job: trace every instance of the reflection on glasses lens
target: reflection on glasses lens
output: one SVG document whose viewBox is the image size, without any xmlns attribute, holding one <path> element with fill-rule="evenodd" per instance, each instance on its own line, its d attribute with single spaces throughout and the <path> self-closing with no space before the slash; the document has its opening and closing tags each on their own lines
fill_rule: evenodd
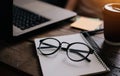
<svg viewBox="0 0 120 76">
<path fill-rule="evenodd" d="M 74 61 L 82 61 L 83 59 L 89 55 L 89 49 L 90 51 L 89 47 L 83 44 L 79 43 L 75 43 L 75 44 L 70 45 L 68 49 L 68 52 L 67 53 L 69 58 Z"/>
<path fill-rule="evenodd" d="M 41 53 L 48 55 L 46 54 L 51 54 L 55 52 L 58 48 L 59 46 L 59 42 L 57 40 L 53 39 L 46 39 L 42 41 L 39 47 L 41 52 L 43 52 Z"/>
</svg>

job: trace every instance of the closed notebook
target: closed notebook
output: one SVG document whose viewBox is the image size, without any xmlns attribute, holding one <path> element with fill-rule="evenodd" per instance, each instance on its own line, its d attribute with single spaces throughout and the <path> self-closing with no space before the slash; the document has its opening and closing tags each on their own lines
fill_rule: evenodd
<svg viewBox="0 0 120 76">
<path fill-rule="evenodd" d="M 80 76 L 94 74 L 106 72 L 110 71 L 109 69 L 97 54 L 95 51 L 94 53 L 89 55 L 88 57 L 91 61 L 92 62 L 88 62 L 85 60 L 78 62 L 71 61 L 67 56 L 65 51 L 62 51 L 61 49 L 57 52 L 55 56 L 46 56 L 42 55 L 38 49 L 37 49 L 39 46 L 39 40 L 43 38 L 37 38 L 33 41 L 35 41 L 36 50 L 38 58 L 40 62 L 41 69 L 43 73 L 43 76 Z M 70 43 L 77 42 L 81 42 L 85 43 L 89 45 L 89 44 L 86 40 L 82 34 L 78 33 L 76 34 L 74 34 L 61 36 L 52 37 L 57 39 L 61 42 L 66 42 Z M 66 45 L 61 46 L 64 47 L 66 47 Z M 53 44 L 55 43 L 50 43 Z"/>
<path fill-rule="evenodd" d="M 102 26 L 103 21 L 96 18 L 84 17 L 78 17 L 77 20 L 70 25 L 72 27 L 84 30 L 86 30 L 90 31 L 95 30 L 103 27 Z"/>
</svg>

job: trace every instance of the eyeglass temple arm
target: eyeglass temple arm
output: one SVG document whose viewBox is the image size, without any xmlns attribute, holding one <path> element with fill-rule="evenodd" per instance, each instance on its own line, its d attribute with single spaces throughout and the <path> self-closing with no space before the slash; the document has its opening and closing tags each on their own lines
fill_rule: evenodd
<svg viewBox="0 0 120 76">
<path fill-rule="evenodd" d="M 75 49 L 71 49 L 69 50 L 77 52 L 88 53 L 93 54 L 93 51 L 90 50 L 90 52 L 86 50 L 79 50 Z"/>
</svg>

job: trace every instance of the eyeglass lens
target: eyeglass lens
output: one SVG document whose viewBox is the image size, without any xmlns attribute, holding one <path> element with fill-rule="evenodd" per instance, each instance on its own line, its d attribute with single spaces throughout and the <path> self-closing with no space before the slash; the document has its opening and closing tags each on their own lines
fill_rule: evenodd
<svg viewBox="0 0 120 76">
<path fill-rule="evenodd" d="M 89 55 L 89 49 L 86 45 L 79 43 L 74 43 L 76 44 L 72 44 L 68 49 L 68 53 L 67 51 L 68 55 L 68 57 L 73 60 L 75 61 L 79 61 L 82 60 Z"/>
<path fill-rule="evenodd" d="M 40 46 L 40 49 L 43 54 L 48 54 L 52 53 L 57 50 L 57 49 L 59 46 L 59 42 L 53 39 L 47 39 L 43 41 L 42 42 Z"/>
</svg>

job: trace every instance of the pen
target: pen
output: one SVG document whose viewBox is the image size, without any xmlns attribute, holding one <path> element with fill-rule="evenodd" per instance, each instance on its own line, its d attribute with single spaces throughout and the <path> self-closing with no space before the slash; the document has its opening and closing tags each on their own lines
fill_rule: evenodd
<svg viewBox="0 0 120 76">
<path fill-rule="evenodd" d="M 104 29 L 96 29 L 98 30 L 88 31 L 82 31 L 82 33 L 86 32 L 90 35 L 95 35 L 96 33 L 104 31 Z"/>
<path fill-rule="evenodd" d="M 82 33 L 85 37 L 87 40 L 91 45 L 96 52 L 99 52 L 100 50 L 99 46 L 96 44 L 96 43 L 86 31 L 82 32 Z M 102 31 L 104 29 L 98 29 L 100 30 L 96 30 L 95 32 Z M 94 32 L 95 31 L 92 31 L 92 35 Z M 90 33 L 91 33 L 91 32 L 90 31 Z"/>
</svg>

